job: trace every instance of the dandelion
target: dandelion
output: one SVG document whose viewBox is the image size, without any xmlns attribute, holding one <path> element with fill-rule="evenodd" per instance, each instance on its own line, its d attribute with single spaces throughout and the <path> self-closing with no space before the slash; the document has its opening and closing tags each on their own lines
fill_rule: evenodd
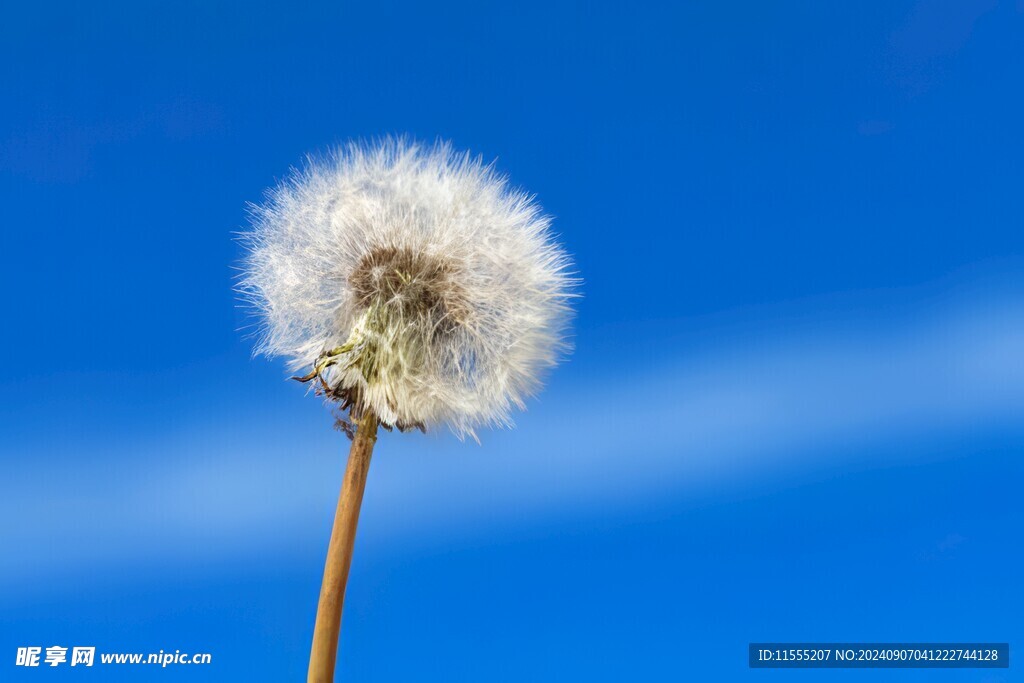
<svg viewBox="0 0 1024 683">
<path fill-rule="evenodd" d="M 349 434 L 352 444 L 330 542 L 314 632 L 308 681 L 332 681 L 339 635 L 341 610 L 363 491 L 378 427 L 427 430 L 444 425 L 462 439 L 482 427 L 511 426 L 511 413 L 539 388 L 542 373 L 566 351 L 565 335 L 573 280 L 567 272 L 569 259 L 549 234 L 549 219 L 530 196 L 510 187 L 507 180 L 477 158 L 454 152 L 448 144 L 423 146 L 400 139 L 371 145 L 351 144 L 324 158 L 313 159 L 268 193 L 263 205 L 252 207 L 252 230 L 243 237 L 248 249 L 240 291 L 255 307 L 261 319 L 258 353 L 286 357 L 292 370 L 336 407 L 339 425 Z"/>
</svg>

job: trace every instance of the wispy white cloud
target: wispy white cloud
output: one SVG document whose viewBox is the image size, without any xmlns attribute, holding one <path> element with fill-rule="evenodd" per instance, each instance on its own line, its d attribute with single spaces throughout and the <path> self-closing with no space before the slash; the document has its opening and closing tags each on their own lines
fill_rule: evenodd
<svg viewBox="0 0 1024 683">
<path fill-rule="evenodd" d="M 997 301 L 990 296 L 882 328 L 852 323 L 804 334 L 746 331 L 744 344 L 671 361 L 659 372 L 644 377 L 616 378 L 613 390 L 605 380 L 548 393 L 514 431 L 490 434 L 481 448 L 445 437 L 385 435 L 375 459 L 363 520 L 364 536 L 377 544 L 495 525 L 528 524 L 565 513 L 632 505 L 652 495 L 698 495 L 705 484 L 738 482 L 781 465 L 797 468 L 808 454 L 826 458 L 831 448 L 1013 423 L 1024 417 L 1024 310 L 1017 297 L 1004 295 Z M 222 558 L 248 552 L 280 553 L 321 544 L 328 531 L 343 462 L 344 437 L 322 430 L 282 429 L 281 423 L 266 420 L 253 424 L 182 430 L 173 437 L 131 445 L 134 452 L 84 453 L 72 464 L 46 470 L 47 453 L 27 453 L 6 481 L 0 516 L 17 521 L 4 530 L 0 576 L 20 577 L 128 562 L 176 562 L 175 558 Z"/>
</svg>

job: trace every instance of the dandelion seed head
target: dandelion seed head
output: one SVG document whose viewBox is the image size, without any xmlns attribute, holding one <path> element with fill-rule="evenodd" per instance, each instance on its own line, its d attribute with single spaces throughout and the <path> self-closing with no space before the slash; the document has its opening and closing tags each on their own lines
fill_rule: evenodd
<svg viewBox="0 0 1024 683">
<path fill-rule="evenodd" d="M 488 165 L 443 143 L 427 146 L 390 138 L 376 144 L 350 144 L 322 158 L 313 158 L 268 192 L 263 203 L 252 207 L 252 228 L 243 238 L 248 250 L 239 289 L 261 319 L 257 352 L 286 357 L 292 370 L 312 369 L 328 395 L 351 407 L 354 415 L 370 409 L 387 426 L 426 428 L 445 425 L 462 438 L 482 426 L 509 426 L 512 410 L 539 389 L 543 373 L 567 351 L 566 334 L 574 281 L 567 271 L 570 260 L 550 235 L 550 221 L 531 196 L 515 189 Z"/>
</svg>

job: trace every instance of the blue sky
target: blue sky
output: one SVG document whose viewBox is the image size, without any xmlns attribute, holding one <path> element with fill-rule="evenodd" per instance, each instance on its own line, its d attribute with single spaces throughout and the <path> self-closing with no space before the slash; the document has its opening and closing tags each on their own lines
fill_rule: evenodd
<svg viewBox="0 0 1024 683">
<path fill-rule="evenodd" d="M 204 2 L 10 7 L 0 27 L 0 295 L 7 323 L 0 338 L 0 606 L 0 679 L 65 676 L 110 680 L 295 680 L 304 674 L 323 557 L 347 443 L 319 404 L 290 383 L 281 364 L 251 359 L 246 319 L 231 290 L 246 207 L 304 156 L 348 139 L 402 133 L 472 149 L 538 195 L 585 281 L 574 331 L 576 351 L 510 432 L 483 433 L 480 447 L 443 435 L 384 435 L 374 458 L 347 601 L 339 670 L 348 680 L 784 680 L 794 673 L 746 669 L 748 641 L 1001 641 L 1024 647 L 1020 492 L 1024 479 L 1024 240 L 1020 186 L 1024 7 L 1018 1 L 960 2 L 634 4 L 524 2 L 503 4 L 315 3 L 300 7 Z M 209 651 L 215 663 L 208 668 L 22 671 L 12 666 L 17 646 L 96 645 L 100 651 Z M 872 681 L 1012 681 L 1012 671 L 873 672 Z M 815 680 L 847 680 L 835 671 L 809 674 Z"/>
</svg>

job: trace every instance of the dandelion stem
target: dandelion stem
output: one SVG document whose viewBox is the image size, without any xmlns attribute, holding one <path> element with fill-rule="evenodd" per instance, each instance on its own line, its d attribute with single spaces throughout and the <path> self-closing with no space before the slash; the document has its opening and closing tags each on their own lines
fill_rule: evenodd
<svg viewBox="0 0 1024 683">
<path fill-rule="evenodd" d="M 331 683 L 334 679 L 334 671 L 339 640 L 341 619 L 345 590 L 351 562 L 359 514 L 372 453 L 377 434 L 378 418 L 367 410 L 358 421 L 351 447 L 328 549 L 316 618 L 308 672 L 308 683 Z"/>
</svg>

